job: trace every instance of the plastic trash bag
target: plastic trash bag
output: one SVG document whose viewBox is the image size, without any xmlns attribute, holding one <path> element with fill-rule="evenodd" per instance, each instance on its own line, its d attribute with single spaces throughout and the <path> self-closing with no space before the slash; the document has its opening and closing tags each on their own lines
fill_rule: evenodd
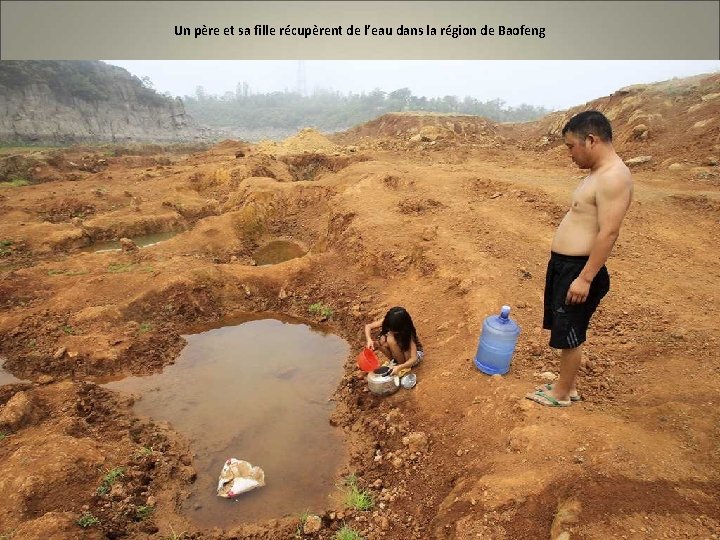
<svg viewBox="0 0 720 540">
<path fill-rule="evenodd" d="M 243 493 L 265 485 L 264 471 L 259 466 L 252 466 L 249 462 L 233 458 L 229 458 L 225 463 L 219 477 L 217 491 L 217 495 L 224 498 L 233 498 Z"/>
</svg>

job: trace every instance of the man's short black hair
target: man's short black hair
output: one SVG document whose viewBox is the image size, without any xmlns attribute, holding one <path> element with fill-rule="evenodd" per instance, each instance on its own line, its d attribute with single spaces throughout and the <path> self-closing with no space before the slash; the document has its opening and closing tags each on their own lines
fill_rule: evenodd
<svg viewBox="0 0 720 540">
<path fill-rule="evenodd" d="M 565 125 L 562 130 L 563 137 L 568 132 L 575 134 L 580 140 L 585 140 L 589 134 L 593 134 L 601 140 L 605 142 L 612 142 L 612 129 L 609 121 L 601 112 L 594 110 L 590 110 L 579 113 L 571 118 Z"/>
</svg>

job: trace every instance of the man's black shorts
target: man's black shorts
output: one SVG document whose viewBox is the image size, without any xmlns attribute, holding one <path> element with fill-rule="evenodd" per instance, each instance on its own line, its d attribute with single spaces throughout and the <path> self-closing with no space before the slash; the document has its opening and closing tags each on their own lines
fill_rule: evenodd
<svg viewBox="0 0 720 540">
<path fill-rule="evenodd" d="M 565 303 L 568 290 L 573 280 L 577 278 L 588 260 L 588 256 L 570 256 L 551 252 L 551 257 L 547 267 L 545 291 L 544 296 L 544 311 L 543 328 L 551 330 L 550 347 L 558 349 L 576 348 L 586 340 L 586 332 L 591 318 L 601 300 L 608 293 L 610 286 L 610 277 L 604 265 L 592 281 L 587 300 L 581 304 L 569 305 Z"/>
</svg>

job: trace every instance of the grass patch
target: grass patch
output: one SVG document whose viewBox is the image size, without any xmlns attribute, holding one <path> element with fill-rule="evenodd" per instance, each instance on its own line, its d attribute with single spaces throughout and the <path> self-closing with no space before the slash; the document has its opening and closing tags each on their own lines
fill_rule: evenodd
<svg viewBox="0 0 720 540">
<path fill-rule="evenodd" d="M 301 514 L 299 518 L 300 522 L 296 529 L 295 534 L 295 539 L 302 538 L 303 532 L 305 524 L 310 515 L 310 514 L 307 510 Z"/>
<path fill-rule="evenodd" d="M 4 432 L 0 432 L 0 441 L 4 440 L 8 435 L 8 434 Z"/>
<path fill-rule="evenodd" d="M 140 333 L 144 333 L 148 332 L 152 330 L 152 324 L 150 323 L 144 322 L 146 323 L 141 323 L 139 326 L 139 331 Z"/>
<path fill-rule="evenodd" d="M 320 303 L 315 303 L 310 305 L 308 309 L 309 312 L 314 315 L 319 315 L 325 318 L 330 318 L 333 314 L 333 310 L 327 305 Z"/>
<path fill-rule="evenodd" d="M 129 272 L 133 270 L 137 269 L 141 272 L 150 273 L 154 272 L 154 269 L 150 266 L 140 267 L 133 263 L 112 263 L 108 265 L 107 273 L 122 273 Z"/>
<path fill-rule="evenodd" d="M 136 450 L 136 455 L 140 457 L 148 456 L 153 454 L 154 450 L 150 447 L 142 446 Z"/>
<path fill-rule="evenodd" d="M 363 540 L 363 538 L 358 531 L 356 531 L 347 525 L 343 525 L 341 529 L 337 531 L 334 537 L 334 540 Z"/>
<path fill-rule="evenodd" d="M 155 508 L 151 506 L 142 505 L 137 507 L 136 512 L 136 516 L 140 521 L 144 520 L 150 516 L 154 512 Z"/>
<path fill-rule="evenodd" d="M 135 265 L 132 263 L 110 263 L 107 270 L 110 273 L 122 273 L 130 271 Z"/>
<path fill-rule="evenodd" d="M 104 495 L 110 492 L 113 484 L 120 478 L 124 475 L 125 467 L 114 467 L 116 468 L 104 470 L 106 473 L 102 480 L 101 485 L 97 488 L 96 492 L 100 495 Z"/>
<path fill-rule="evenodd" d="M 23 177 L 17 176 L 11 179 L 10 181 L 0 182 L 0 186 L 11 187 L 20 187 L 29 185 L 31 182 L 27 179 Z"/>
<path fill-rule="evenodd" d="M 41 151 L 52 150 L 59 147 L 53 146 L 35 146 L 29 145 L 27 146 L 0 146 L 0 155 L 13 154 L 24 153 L 28 153 Z"/>
<path fill-rule="evenodd" d="M 90 273 L 86 270 L 71 270 L 55 269 L 51 269 L 46 273 L 50 276 L 60 275 L 73 276 L 84 275 Z"/>
<path fill-rule="evenodd" d="M 7 240 L 0 240 L 0 256 L 6 256 L 11 254 L 12 252 L 11 247 L 13 244 L 13 240 L 9 240 L 5 239 Z"/>
<path fill-rule="evenodd" d="M 74 335 L 75 333 L 75 331 L 72 326 L 68 325 L 64 325 L 60 327 L 63 332 L 68 335 Z"/>
<path fill-rule="evenodd" d="M 80 517 L 76 522 L 79 526 L 83 528 L 87 528 L 99 524 L 100 520 L 91 513 L 86 511 Z"/>
<path fill-rule="evenodd" d="M 345 481 L 345 504 L 349 507 L 361 511 L 366 511 L 372 509 L 375 503 L 374 498 L 369 491 L 360 489 L 357 484 L 357 477 L 354 475 L 349 475 Z"/>
</svg>

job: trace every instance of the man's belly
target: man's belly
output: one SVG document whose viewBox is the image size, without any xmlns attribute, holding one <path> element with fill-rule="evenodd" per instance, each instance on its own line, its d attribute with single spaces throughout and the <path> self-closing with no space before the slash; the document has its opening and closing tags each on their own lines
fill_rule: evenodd
<svg viewBox="0 0 720 540">
<path fill-rule="evenodd" d="M 597 234 L 597 227 L 594 220 L 573 219 L 571 215 L 566 215 L 559 226 L 553 239 L 551 250 L 554 252 L 566 255 L 589 255 L 593 244 Z"/>
</svg>

